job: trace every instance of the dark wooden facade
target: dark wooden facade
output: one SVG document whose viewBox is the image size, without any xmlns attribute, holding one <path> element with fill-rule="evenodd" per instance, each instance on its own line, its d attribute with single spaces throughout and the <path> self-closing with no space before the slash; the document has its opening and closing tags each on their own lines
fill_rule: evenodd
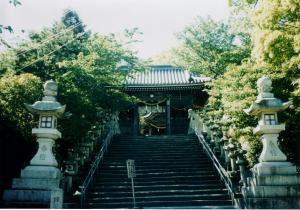
<svg viewBox="0 0 300 210">
<path fill-rule="evenodd" d="M 202 107 L 208 98 L 207 93 L 203 90 L 206 82 L 210 78 L 193 77 L 185 71 L 171 66 L 152 66 L 148 72 L 139 73 L 134 77 L 139 79 L 138 80 L 132 79 L 126 82 L 124 90 L 125 93 L 135 96 L 140 99 L 140 102 L 129 109 L 120 113 L 119 117 L 120 127 L 122 134 L 133 135 L 159 135 L 182 134 L 186 134 L 188 130 L 189 119 L 188 118 L 188 109 L 191 109 L 195 105 Z"/>
</svg>

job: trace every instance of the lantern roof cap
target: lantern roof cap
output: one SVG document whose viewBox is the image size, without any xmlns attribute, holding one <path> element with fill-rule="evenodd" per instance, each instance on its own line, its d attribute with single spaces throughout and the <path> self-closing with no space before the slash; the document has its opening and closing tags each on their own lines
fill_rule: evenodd
<svg viewBox="0 0 300 210">
<path fill-rule="evenodd" d="M 245 112 L 250 115 L 258 115 L 262 113 L 263 112 L 277 112 L 282 111 L 286 109 L 290 106 L 291 102 L 287 102 L 283 103 L 281 99 L 275 98 L 273 93 L 271 93 L 272 87 L 272 82 L 270 78 L 266 76 L 262 76 L 257 82 L 258 95 L 256 101 L 252 103 L 252 104 L 249 109 L 244 109 Z"/>
<path fill-rule="evenodd" d="M 44 87 L 44 92 L 43 90 L 44 96 L 42 100 L 43 101 L 37 101 L 33 104 L 32 105 L 25 103 L 25 106 L 29 112 L 36 114 L 52 114 L 58 117 L 59 117 L 64 113 L 66 106 L 67 105 L 62 105 L 58 102 L 56 101 L 56 97 L 58 88 L 56 82 L 52 80 L 49 80 L 45 82 Z"/>
<path fill-rule="evenodd" d="M 64 113 L 66 106 L 64 105 L 62 106 L 59 102 L 47 101 L 38 101 L 33 104 L 34 105 L 26 104 L 25 102 L 25 105 L 28 111 L 35 114 L 52 114 L 58 117 L 59 117 Z"/>
</svg>

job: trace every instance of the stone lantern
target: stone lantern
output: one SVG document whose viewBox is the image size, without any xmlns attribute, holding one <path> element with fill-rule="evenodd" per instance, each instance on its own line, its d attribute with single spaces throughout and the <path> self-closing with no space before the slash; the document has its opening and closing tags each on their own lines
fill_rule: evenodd
<svg viewBox="0 0 300 210">
<path fill-rule="evenodd" d="M 278 124 L 277 112 L 287 109 L 290 104 L 290 102 L 283 103 L 280 99 L 274 97 L 273 93 L 271 93 L 272 87 L 272 83 L 270 79 L 264 76 L 257 81 L 257 85 L 259 94 L 256 100 L 249 109 L 243 110 L 250 115 L 254 115 L 259 117 L 259 121 L 257 127 L 253 129 L 255 134 L 261 135 L 263 145 L 263 149 L 259 159 L 259 163 L 252 168 L 252 177 L 248 178 L 248 186 L 243 188 L 242 190 L 246 203 L 247 208 L 266 208 L 270 209 L 275 208 L 300 208 L 300 178 L 295 167 L 292 163 L 285 161 L 288 159 L 279 148 L 277 142 L 279 133 L 285 129 L 285 126 Z"/>
<path fill-rule="evenodd" d="M 33 105 L 25 104 L 26 107 L 31 113 L 39 115 L 39 123 L 38 128 L 33 128 L 32 132 L 37 138 L 39 145 L 38 151 L 30 162 L 31 165 L 45 166 L 56 167 L 58 164 L 53 154 L 52 149 L 56 139 L 61 138 L 61 133 L 57 129 L 57 118 L 61 116 L 64 113 L 66 105 L 62 106 L 59 102 L 56 101 L 57 89 L 57 85 L 52 79 L 44 84 L 44 92 L 43 90 L 44 96 L 42 101 L 36 101 Z"/>
<path fill-rule="evenodd" d="M 58 164 L 53 153 L 52 149 L 55 143 L 55 140 L 61 137 L 61 133 L 57 129 L 57 119 L 64 113 L 66 105 L 62 106 L 59 102 L 56 101 L 57 89 L 57 84 L 51 80 L 44 83 L 44 96 L 41 101 L 37 101 L 33 105 L 25 104 L 26 107 L 31 113 L 39 115 L 39 119 L 38 128 L 32 128 L 32 134 L 36 136 L 39 146 L 37 152 L 30 162 L 30 165 L 21 171 L 21 178 L 13 179 L 12 190 L 6 190 L 4 193 L 4 200 L 9 203 L 10 202 L 25 204 L 28 202 L 47 206 L 51 208 L 62 208 L 63 196 L 63 192 L 60 188 L 60 184 L 62 177 L 61 171 L 57 168 Z"/>
<path fill-rule="evenodd" d="M 250 108 L 245 110 L 246 113 L 250 115 L 254 115 L 259 117 L 259 121 L 257 126 L 254 130 L 254 134 L 262 135 L 263 150 L 259 158 L 260 164 L 256 165 L 255 170 L 260 174 L 264 174 L 268 173 L 267 169 L 273 168 L 275 162 L 277 162 L 276 165 L 282 167 L 291 166 L 291 163 L 286 162 L 287 158 L 283 152 L 279 148 L 277 143 L 279 134 L 281 131 L 285 130 L 285 125 L 281 124 L 278 124 L 277 112 L 287 109 L 290 104 L 290 102 L 283 103 L 280 99 L 274 97 L 273 93 L 269 92 L 272 90 L 272 84 L 271 80 L 267 77 L 261 77 L 257 82 L 259 94 L 255 102 L 251 106 Z"/>
</svg>

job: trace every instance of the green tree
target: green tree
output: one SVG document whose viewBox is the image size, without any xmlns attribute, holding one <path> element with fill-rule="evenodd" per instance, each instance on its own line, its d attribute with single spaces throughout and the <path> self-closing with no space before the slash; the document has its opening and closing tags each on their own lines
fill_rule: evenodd
<svg viewBox="0 0 300 210">
<path fill-rule="evenodd" d="M 42 83 L 49 79 L 53 79 L 58 83 L 59 93 L 57 100 L 61 103 L 67 105 L 66 114 L 59 122 L 59 129 L 63 134 L 63 138 L 57 142 L 56 154 L 64 159 L 67 148 L 73 148 L 81 142 L 85 141 L 85 137 L 88 131 L 99 127 L 107 122 L 112 113 L 117 110 L 129 106 L 134 99 L 122 93 L 118 89 L 129 72 L 141 70 L 143 67 L 135 53 L 130 50 L 128 44 L 134 43 L 134 34 L 136 30 L 127 32 L 125 38 L 114 35 L 99 35 L 86 32 L 76 12 L 71 12 L 64 16 L 61 22 L 54 23 L 52 27 L 46 28 L 38 32 L 31 32 L 28 40 L 21 43 L 13 49 L 8 50 L 0 54 L 0 107 L 1 111 L 0 130 L 5 137 L 0 146 L 10 152 L 1 153 L 1 160 L 8 160 L 16 144 L 23 145 L 28 141 L 31 148 L 34 141 L 31 135 L 31 128 L 36 126 L 36 120 L 24 107 L 24 102 L 31 103 L 37 100 L 41 100 Z M 34 151 L 25 151 L 18 160 L 29 161 Z M 128 65 L 128 71 L 121 70 L 117 65 L 122 61 L 126 61 Z M 1 171 L 7 171 L 9 167 L 7 162 L 1 162 Z M 13 144 L 6 144 L 9 138 L 14 139 Z M 75 22 L 70 21 L 75 17 Z M 19 167 L 23 164 L 18 162 Z"/>
<path fill-rule="evenodd" d="M 15 50 L 16 54 L 16 71 L 19 73 L 25 72 L 34 74 L 42 78 L 45 80 L 56 77 L 65 73 L 65 72 L 58 68 L 58 63 L 66 59 L 75 59 L 80 52 L 85 52 L 85 46 L 86 40 L 82 40 L 81 38 L 84 34 L 84 32 L 78 34 L 74 33 L 73 28 L 67 28 L 64 24 L 60 23 L 56 23 L 50 28 L 45 28 L 40 32 L 31 32 L 29 35 L 29 41 L 21 43 Z"/>
<path fill-rule="evenodd" d="M 33 118 L 24 107 L 24 103 L 32 103 L 39 99 L 41 95 L 42 85 L 41 80 L 37 77 L 31 74 L 11 75 L 8 74 L 0 78 L 0 114 L 2 119 L 5 119 L 15 126 L 19 130 L 23 133 L 24 137 L 30 139 L 31 135 L 31 129 L 35 122 Z"/>
<path fill-rule="evenodd" d="M 186 27 L 177 37 L 184 43 L 184 49 L 179 51 L 180 55 L 185 55 L 184 59 L 188 59 L 188 63 L 192 62 L 192 66 L 188 67 L 189 70 L 198 72 L 205 75 L 215 77 L 221 76 L 225 72 L 228 65 L 231 64 L 240 64 L 242 60 L 248 57 L 250 53 L 249 42 L 246 36 L 240 33 L 236 34 L 230 31 L 230 25 L 223 22 L 217 22 L 208 17 L 207 19 L 200 18 L 193 24 Z"/>
<path fill-rule="evenodd" d="M 211 118 L 217 118 L 221 119 L 223 115 L 229 115 L 233 121 L 231 125 L 233 128 L 231 134 L 235 140 L 241 142 L 244 148 L 248 151 L 247 156 L 251 166 L 256 162 L 261 149 L 261 141 L 249 131 L 257 124 L 257 119 L 244 114 L 243 109 L 248 108 L 255 99 L 257 92 L 255 84 L 257 79 L 264 75 L 268 75 L 273 81 L 273 91 L 276 97 L 281 98 L 283 101 L 292 100 L 293 106 L 287 111 L 279 115 L 280 122 L 286 122 L 286 131 L 282 132 L 279 140 L 281 147 L 285 152 L 290 160 L 296 162 L 297 150 L 295 146 L 299 140 L 299 75 L 299 52 L 297 48 L 299 29 L 297 25 L 299 22 L 299 3 L 296 1 L 284 1 L 279 0 L 273 1 L 263 0 L 258 3 L 254 0 L 249 3 L 245 1 L 232 1 L 236 13 L 241 12 L 243 17 L 248 18 L 251 22 L 252 30 L 251 28 L 252 52 L 251 57 L 240 65 L 229 65 L 223 77 L 213 81 L 210 92 L 211 97 L 209 100 L 210 111 L 208 112 Z"/>
<path fill-rule="evenodd" d="M 36 147 L 31 134 L 31 128 L 36 126 L 36 118 L 31 115 L 24 107 L 24 102 L 28 103 L 32 103 L 41 98 L 42 83 L 39 78 L 31 74 L 27 74 L 15 75 L 7 74 L 4 76 L 0 77 L 0 130 L 1 134 L 0 143 L 0 197 L 2 194 L 2 190 L 11 187 L 11 178 L 14 177 L 19 176 L 20 168 L 31 159 L 36 149 Z"/>
<path fill-rule="evenodd" d="M 125 60 L 132 65 L 129 67 L 133 70 L 137 70 L 142 68 L 138 62 L 137 58 L 133 55 L 131 51 L 125 50 L 113 35 L 103 36 L 95 35 L 90 38 L 86 44 L 87 53 L 80 53 L 76 59 L 63 61 L 59 63 L 59 68 L 64 70 L 65 74 L 57 78 L 61 88 L 59 99 L 69 105 L 69 110 L 72 114 L 68 124 L 68 129 L 64 130 L 68 138 L 75 138 L 83 137 L 90 127 L 97 122 L 101 122 L 103 116 L 96 115 L 97 110 L 105 110 L 110 113 L 112 113 L 129 105 L 132 99 L 119 91 L 115 87 L 119 87 L 122 83 L 127 75 L 127 71 L 122 71 L 117 68 L 118 63 L 122 60 Z M 73 128 L 77 128 L 75 132 Z"/>
<path fill-rule="evenodd" d="M 68 9 L 64 11 L 64 14 L 61 20 L 61 21 L 67 28 L 71 28 L 75 34 L 78 34 L 83 33 L 81 40 L 82 39 L 87 39 L 90 35 L 91 32 L 86 32 L 85 30 L 85 26 L 82 22 L 76 11 Z"/>
<path fill-rule="evenodd" d="M 242 24 L 244 28 L 247 20 L 239 18 L 231 19 L 228 23 L 215 21 L 209 17 L 205 18 L 198 17 L 194 23 L 185 27 L 183 31 L 176 36 L 181 42 L 181 44 L 152 58 L 154 63 L 166 63 L 181 67 L 187 70 L 197 73 L 201 75 L 210 76 L 215 78 L 220 77 L 226 72 L 227 66 L 231 64 L 241 64 L 242 61 L 250 56 L 251 50 L 251 42 L 249 33 L 240 29 Z"/>
</svg>

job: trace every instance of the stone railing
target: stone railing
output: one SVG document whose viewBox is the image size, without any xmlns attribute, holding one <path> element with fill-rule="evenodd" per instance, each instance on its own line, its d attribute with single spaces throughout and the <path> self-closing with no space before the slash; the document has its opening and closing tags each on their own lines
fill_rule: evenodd
<svg viewBox="0 0 300 210">
<path fill-rule="evenodd" d="M 196 135 L 204 150 L 212 161 L 222 180 L 225 184 L 230 193 L 232 200 L 234 203 L 235 207 L 244 208 L 244 203 L 241 191 L 242 187 L 246 187 L 246 181 L 249 171 L 246 167 L 246 161 L 244 157 L 245 152 L 240 145 L 227 136 L 227 130 L 222 130 L 218 123 L 214 121 L 208 120 L 206 121 L 200 117 L 200 115 L 191 110 L 189 111 L 190 121 L 190 127 L 189 134 L 193 131 Z"/>
<path fill-rule="evenodd" d="M 120 133 L 118 119 L 118 113 L 112 114 L 112 116 L 110 121 L 102 125 L 95 126 L 92 130 L 88 132 L 86 136 L 83 140 L 78 146 L 73 149 L 69 149 L 68 154 L 68 158 L 63 162 L 64 174 L 64 191 L 69 194 L 79 188 L 72 196 L 80 196 L 80 206 L 84 208 L 85 192 L 92 180 L 95 172 L 99 165 L 107 149 L 113 136 Z M 82 176 L 84 176 L 83 182 L 80 184 L 80 180 L 82 180 Z M 87 169 L 87 164 L 89 165 Z"/>
</svg>

